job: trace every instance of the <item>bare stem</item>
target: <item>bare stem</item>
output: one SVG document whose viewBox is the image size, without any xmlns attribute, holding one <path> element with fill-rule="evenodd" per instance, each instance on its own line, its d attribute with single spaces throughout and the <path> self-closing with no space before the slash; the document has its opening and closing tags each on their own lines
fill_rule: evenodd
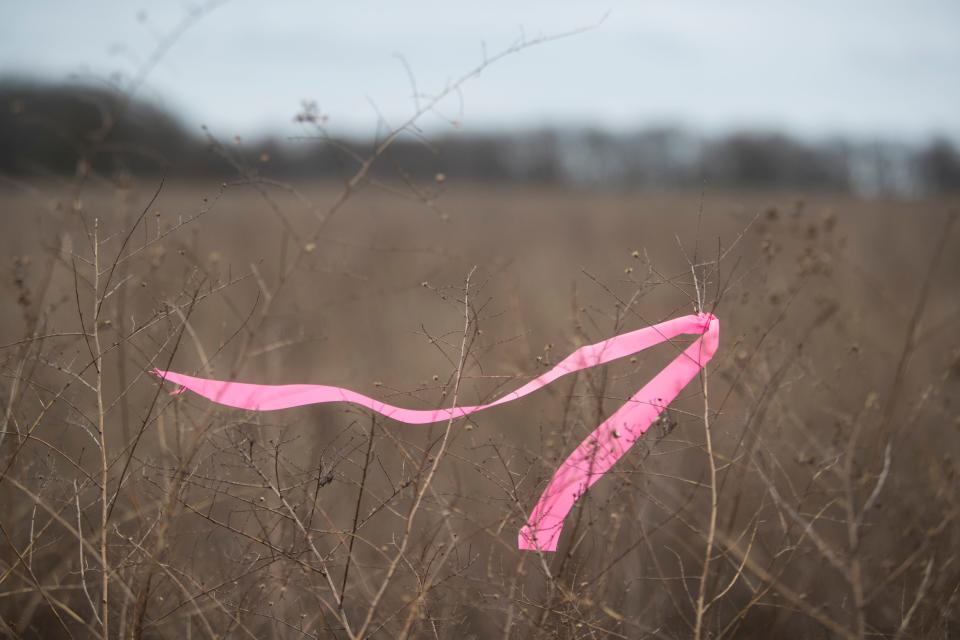
<svg viewBox="0 0 960 640">
<path fill-rule="evenodd" d="M 696 616 L 694 628 L 694 639 L 698 640 L 702 637 L 704 618 L 706 612 L 709 607 L 706 594 L 712 555 L 715 542 L 718 510 L 717 469 L 712 443 L 710 416 L 709 394 L 707 369 L 703 368 L 700 375 L 703 404 L 703 421 L 710 476 L 710 495 L 711 501 L 707 537 L 696 605 Z"/>
<path fill-rule="evenodd" d="M 98 318 L 100 306 L 100 284 L 99 221 L 95 218 L 94 223 L 93 250 L 93 262 L 94 276 L 92 325 L 91 329 L 94 352 L 95 384 L 97 408 L 97 429 L 101 458 L 100 481 L 101 517 L 100 544 L 99 548 L 101 567 L 101 609 L 102 639 L 109 640 L 109 569 L 107 547 L 109 508 L 108 482 L 109 464 L 105 431 L 105 411 L 103 399 L 103 372 Z"/>
<path fill-rule="evenodd" d="M 415 517 L 445 452 L 452 428 L 454 418 L 452 414 L 448 421 L 438 450 L 421 484 L 407 517 L 403 538 L 399 549 L 388 569 L 379 589 L 369 607 L 366 618 L 354 637 L 362 639 L 373 620 L 382 598 L 390 584 L 399 565 L 404 560 L 412 535 L 412 530 Z M 451 407 L 457 407 L 460 385 L 467 356 L 467 345 L 469 338 L 470 319 L 469 290 L 471 278 L 476 269 L 475 266 L 466 276 L 464 288 L 464 313 L 465 321 L 458 364 L 454 382 L 454 388 Z"/>
</svg>

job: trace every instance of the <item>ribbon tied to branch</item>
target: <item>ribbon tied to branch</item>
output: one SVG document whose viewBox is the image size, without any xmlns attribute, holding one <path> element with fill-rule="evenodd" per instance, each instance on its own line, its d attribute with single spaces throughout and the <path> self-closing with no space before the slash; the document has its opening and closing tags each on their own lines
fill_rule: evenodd
<svg viewBox="0 0 960 640">
<path fill-rule="evenodd" d="M 416 410 L 397 407 L 342 387 L 312 384 L 268 385 L 204 379 L 170 371 L 153 370 L 156 375 L 179 386 L 176 393 L 188 390 L 219 404 L 254 411 L 272 411 L 319 403 L 346 402 L 358 405 L 397 421 L 409 424 L 426 424 L 456 419 L 522 398 L 566 375 L 628 356 L 686 334 L 700 336 L 594 430 L 564 461 L 552 477 L 519 533 L 518 546 L 524 550 L 556 551 L 563 523 L 576 501 L 619 460 L 646 431 L 682 390 L 710 361 L 719 346 L 719 320 L 712 314 L 702 313 L 676 318 L 581 347 L 541 375 L 490 403 L 428 410 Z"/>
</svg>

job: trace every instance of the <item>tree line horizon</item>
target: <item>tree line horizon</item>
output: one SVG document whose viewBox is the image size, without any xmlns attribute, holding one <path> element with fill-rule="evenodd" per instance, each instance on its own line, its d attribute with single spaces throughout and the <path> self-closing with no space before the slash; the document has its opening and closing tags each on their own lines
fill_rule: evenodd
<svg viewBox="0 0 960 640">
<path fill-rule="evenodd" d="M 558 185 L 588 187 L 711 188 L 800 189 L 851 193 L 859 196 L 912 198 L 960 192 L 960 150 L 944 136 L 917 143 L 835 137 L 814 141 L 774 130 L 741 130 L 710 136 L 671 126 L 653 126 L 619 134 L 588 128 L 533 128 L 500 132 L 402 137 L 395 142 L 371 172 L 379 179 L 429 180 L 450 178 L 465 182 Z M 0 81 L 0 173 L 13 177 L 73 174 L 90 169 L 120 180 L 128 176 L 155 173 L 181 177 L 216 178 L 243 175 L 284 179 L 334 179 L 351 174 L 377 141 L 328 133 L 319 114 L 307 104 L 297 118 L 317 133 L 293 140 L 267 135 L 246 139 L 219 139 L 205 131 L 191 132 L 174 114 L 152 103 L 94 85 L 44 83 L 14 78 Z"/>
</svg>

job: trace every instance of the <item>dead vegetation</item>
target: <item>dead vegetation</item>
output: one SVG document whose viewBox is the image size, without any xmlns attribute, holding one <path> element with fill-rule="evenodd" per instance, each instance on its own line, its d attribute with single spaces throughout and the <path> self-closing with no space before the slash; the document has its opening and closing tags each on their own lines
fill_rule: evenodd
<svg viewBox="0 0 960 640">
<path fill-rule="evenodd" d="M 877 637 L 950 637 L 957 623 L 956 364 L 956 236 L 948 203 L 881 203 L 822 196 L 803 202 L 784 194 L 719 194 L 705 198 L 701 215 L 698 196 L 456 188 L 428 184 L 399 197 L 404 185 L 372 185 L 345 201 L 331 188 L 301 190 L 242 181 L 212 189 L 187 185 L 87 188 L 81 197 L 53 184 L 6 192 L 7 301 L 3 314 L 2 620 L 10 637 L 530 637 Z M 665 349 L 573 376 L 522 402 L 451 423 L 411 428 L 344 405 L 255 414 L 219 408 L 189 394 L 170 396 L 147 371 L 156 366 L 248 381 L 338 383 L 414 408 L 493 399 L 583 344 L 692 310 L 698 299 L 724 321 L 721 351 L 700 382 L 692 384 L 647 436 L 578 506 L 567 525 L 559 554 L 544 556 L 516 551 L 516 532 L 561 458 L 667 360 Z"/>
<path fill-rule="evenodd" d="M 389 182 L 370 174 L 392 144 L 459 83 L 434 96 L 419 96 L 415 115 L 355 158 L 342 185 L 289 184 L 264 177 L 231 142 L 207 140 L 236 174 L 220 186 L 105 173 L 81 161 L 72 180 L 3 181 L 4 301 L 0 314 L 0 501 L 0 629 L 11 638 L 329 638 L 954 637 L 958 628 L 958 387 L 957 202 L 864 201 L 831 194 L 618 192 L 478 186 L 414 180 L 398 166 Z M 623 460 L 577 504 L 554 556 L 516 550 L 516 533 L 559 461 L 671 356 L 665 348 L 569 377 L 525 400 L 466 419 L 419 427 L 401 425 L 346 405 L 257 414 L 223 409 L 188 394 L 172 395 L 149 373 L 154 367 L 266 383 L 314 382 L 342 385 L 416 409 L 479 402 L 510 390 L 583 344 L 695 310 L 714 311 L 724 322 L 720 353 Z M 477 76 L 495 55 L 458 81 Z M 304 117 L 323 136 L 321 119 Z"/>
</svg>

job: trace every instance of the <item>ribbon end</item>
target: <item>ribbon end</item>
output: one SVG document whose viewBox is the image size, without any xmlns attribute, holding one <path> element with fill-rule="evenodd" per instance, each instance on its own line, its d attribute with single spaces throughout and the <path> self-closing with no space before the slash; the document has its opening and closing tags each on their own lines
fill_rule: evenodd
<svg viewBox="0 0 960 640">
<path fill-rule="evenodd" d="M 166 376 L 167 372 L 159 369 L 160 368 L 154 368 L 149 371 L 149 373 L 157 377 L 162 381 L 166 381 Z M 187 389 L 187 387 L 180 385 L 176 385 L 175 389 L 169 392 L 169 396 L 176 396 L 184 393 Z"/>
<path fill-rule="evenodd" d="M 552 536 L 541 542 L 538 538 L 536 530 L 527 525 L 521 528 L 518 537 L 518 548 L 525 551 L 556 552 L 557 546 L 557 536 Z"/>
</svg>

